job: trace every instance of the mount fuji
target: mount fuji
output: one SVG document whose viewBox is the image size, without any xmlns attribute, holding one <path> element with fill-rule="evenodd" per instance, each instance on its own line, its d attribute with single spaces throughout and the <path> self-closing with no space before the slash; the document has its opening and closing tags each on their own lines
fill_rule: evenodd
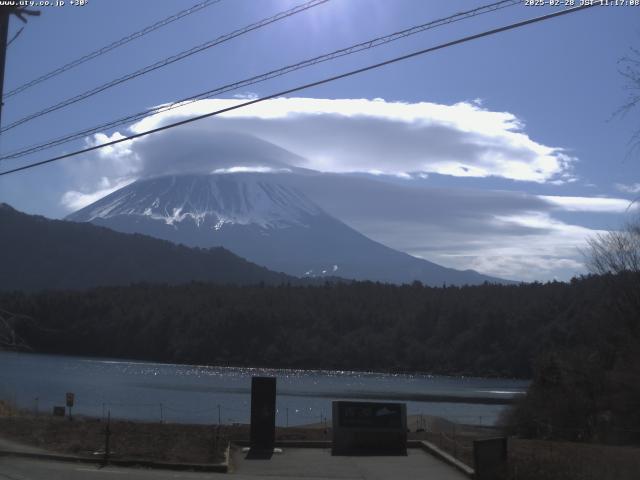
<svg viewBox="0 0 640 480">
<path fill-rule="evenodd" d="M 222 246 L 254 263 L 298 277 L 317 277 L 328 276 L 395 283 L 409 283 L 416 280 L 428 285 L 458 285 L 505 281 L 470 270 L 461 271 L 444 267 L 390 248 L 368 238 L 324 211 L 296 188 L 277 181 L 278 176 L 267 173 L 219 173 L 170 175 L 135 181 L 69 216 L 65 220 L 92 223 L 126 233 L 139 233 L 194 247 L 209 247 Z"/>
</svg>

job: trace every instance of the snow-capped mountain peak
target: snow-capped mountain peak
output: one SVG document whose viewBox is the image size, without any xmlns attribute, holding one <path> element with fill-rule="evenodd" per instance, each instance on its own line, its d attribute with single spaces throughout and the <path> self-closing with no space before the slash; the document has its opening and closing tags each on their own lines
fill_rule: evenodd
<svg viewBox="0 0 640 480">
<path fill-rule="evenodd" d="M 295 188 L 287 186 L 280 176 L 270 173 L 222 173 L 163 176 L 134 182 L 69 216 L 68 220 L 93 223 L 126 233 L 138 233 L 193 247 L 208 248 L 221 245 L 242 257 L 272 270 L 298 276 L 316 277 L 337 276 L 344 278 L 402 283 L 418 280 L 431 285 L 477 283 L 498 280 L 472 272 L 456 271 L 392 249 L 370 239 L 325 212 Z"/>
<path fill-rule="evenodd" d="M 92 221 L 111 218 L 123 215 L 145 217 L 151 220 L 162 220 L 166 225 L 176 226 L 186 221 L 193 222 L 196 226 L 220 230 L 226 225 L 255 225 L 264 229 L 285 227 L 289 225 L 304 226 L 308 217 L 321 214 L 322 210 L 297 190 L 266 180 L 267 174 L 214 174 L 210 175 L 175 175 L 137 181 L 107 196 L 95 203 L 69 216 L 70 221 Z"/>
</svg>

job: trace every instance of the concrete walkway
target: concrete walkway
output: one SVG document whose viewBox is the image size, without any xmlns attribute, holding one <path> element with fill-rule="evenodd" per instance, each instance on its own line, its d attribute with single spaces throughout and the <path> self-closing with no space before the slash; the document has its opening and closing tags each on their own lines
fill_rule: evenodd
<svg viewBox="0 0 640 480">
<path fill-rule="evenodd" d="M 331 456 L 329 448 L 284 448 L 282 453 L 276 454 L 269 460 L 245 460 L 246 454 L 239 449 L 232 451 L 231 469 L 229 474 L 211 473 L 180 472 L 154 469 L 109 467 L 101 468 L 93 464 L 32 459 L 9 456 L 0 456 L 0 480 L 74 480 L 121 477 L 121 478 L 145 480 L 156 479 L 195 479 L 209 478 L 243 480 L 269 479 L 273 480 L 310 479 L 320 480 L 339 479 L 383 480 L 412 480 L 422 478 L 433 480 L 469 480 L 467 476 L 445 463 L 420 449 L 410 448 L 407 456 L 361 456 L 353 457 Z M 42 453 L 42 450 L 2 440 L 0 446 L 15 451 L 34 453 Z"/>
<path fill-rule="evenodd" d="M 242 479 L 257 479 L 286 480 L 312 478 L 317 480 L 330 479 L 397 480 L 413 480 L 426 477 L 431 480 L 468 480 L 468 477 L 452 467 L 419 449 L 408 449 L 408 456 L 361 456 L 353 457 L 331 456 L 330 449 L 308 448 L 285 448 L 282 454 L 276 454 L 269 460 L 245 460 L 246 455 L 239 450 L 234 451 L 232 457 L 233 472 L 232 477 Z"/>
</svg>

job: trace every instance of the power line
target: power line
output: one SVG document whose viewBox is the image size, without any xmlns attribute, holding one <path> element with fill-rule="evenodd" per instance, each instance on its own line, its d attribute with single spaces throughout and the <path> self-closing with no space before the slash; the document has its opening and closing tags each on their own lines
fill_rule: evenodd
<svg viewBox="0 0 640 480">
<path fill-rule="evenodd" d="M 126 137 L 58 156 L 6 171 L 0 172 L 1 176 L 25 170 L 117 144 L 139 138 L 190 123 L 269 100 L 352 76 L 432 52 L 492 35 L 511 30 L 589 8 L 597 4 L 585 4 L 583 5 L 536 17 L 454 40 L 377 63 L 296 87 L 278 92 L 261 98 L 252 100 L 239 104 L 180 121 Z"/>
<path fill-rule="evenodd" d="M 221 0 L 205 0 L 177 13 L 155 23 L 143 29 L 126 36 L 64 65 L 30 81 L 6 93 L 3 97 L 4 100 L 65 72 L 82 64 L 92 59 L 107 53 L 115 49 L 152 32 L 182 18 L 197 12 L 205 8 L 220 2 Z"/>
<path fill-rule="evenodd" d="M 7 47 L 11 45 L 20 35 L 23 32 L 24 28 L 25 27 L 21 27 L 13 36 L 7 43 Z"/>
<path fill-rule="evenodd" d="M 34 145 L 0 156 L 0 160 L 13 159 L 18 158 L 66 143 L 86 136 L 95 133 L 133 122 L 146 117 L 165 112 L 190 104 L 202 99 L 208 98 L 276 78 L 301 69 L 377 47 L 431 29 L 515 5 L 520 4 L 521 0 L 504 0 L 487 5 L 415 26 L 384 36 L 375 38 L 344 48 L 255 76 L 194 95 L 171 103 L 158 108 L 147 109 L 112 121 L 42 143 Z"/>
<path fill-rule="evenodd" d="M 20 125 L 39 117 L 55 111 L 90 97 L 115 86 L 161 68 L 232 39 L 302 12 L 325 3 L 330 0 L 311 0 L 270 17 L 264 19 L 204 43 L 152 64 L 77 95 L 15 121 L 0 130 L 1 134 Z"/>
</svg>

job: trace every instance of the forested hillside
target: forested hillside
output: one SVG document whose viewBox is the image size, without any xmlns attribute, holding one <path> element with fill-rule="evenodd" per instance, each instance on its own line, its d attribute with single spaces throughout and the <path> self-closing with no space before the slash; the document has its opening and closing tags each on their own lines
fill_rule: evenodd
<svg viewBox="0 0 640 480">
<path fill-rule="evenodd" d="M 149 282 L 179 284 L 194 280 L 218 283 L 244 285 L 262 282 L 276 284 L 286 281 L 297 281 L 294 277 L 274 272 L 240 258 L 224 248 L 196 249 L 137 234 L 132 235 L 115 232 L 106 228 L 66 221 L 52 220 L 39 216 L 28 215 L 17 211 L 6 204 L 0 205 L 0 290 L 82 289 L 105 285 L 127 285 L 138 282 Z"/>
<path fill-rule="evenodd" d="M 395 371 L 406 370 L 454 374 L 532 377 L 533 362 L 542 352 L 584 349 L 588 352 L 602 352 L 610 366 L 616 360 L 622 342 L 637 334 L 638 317 L 615 306 L 621 294 L 616 277 L 592 277 L 565 283 L 432 288 L 418 284 L 399 286 L 372 283 L 328 284 L 322 287 L 280 285 L 274 286 L 230 287 L 196 283 L 179 286 L 158 286 L 146 285 L 100 288 L 85 292 L 7 293 L 0 295 L 0 305 L 6 310 L 32 317 L 15 325 L 19 334 L 36 352 L 108 356 L 203 364 L 355 369 Z"/>
</svg>

